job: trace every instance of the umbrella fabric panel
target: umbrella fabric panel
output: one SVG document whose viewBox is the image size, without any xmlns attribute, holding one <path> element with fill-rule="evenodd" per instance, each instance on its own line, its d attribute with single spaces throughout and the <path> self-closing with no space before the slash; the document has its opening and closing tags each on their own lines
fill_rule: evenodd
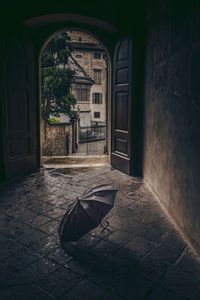
<svg viewBox="0 0 200 300">
<path fill-rule="evenodd" d="M 77 202 L 70 214 L 67 211 L 63 218 L 59 228 L 58 231 L 61 242 L 66 241 L 75 241 L 91 230 L 96 227 L 96 225 L 90 217 L 81 206 L 79 201 L 77 201 Z"/>
<path fill-rule="evenodd" d="M 101 202 L 95 201 L 80 200 L 80 204 L 93 222 L 97 227 L 99 225 L 101 221 L 110 210 L 112 206 L 109 205 Z"/>
<path fill-rule="evenodd" d="M 81 200 L 86 200 L 97 201 L 109 204 L 113 206 L 114 204 L 115 197 L 117 192 L 117 190 L 112 188 L 111 186 L 101 186 L 97 188 L 95 188 L 93 189 L 86 194 L 85 193 L 80 197 L 78 198 Z M 101 189 L 105 188 L 104 189 L 104 190 Z"/>
<path fill-rule="evenodd" d="M 69 206 L 60 224 L 58 231 L 61 242 L 64 241 L 76 241 L 84 235 L 99 225 L 101 221 L 110 210 L 113 206 L 117 190 L 108 185 L 109 186 L 99 186 L 91 190 L 86 192 L 81 196 L 76 199 L 74 203 Z"/>
</svg>

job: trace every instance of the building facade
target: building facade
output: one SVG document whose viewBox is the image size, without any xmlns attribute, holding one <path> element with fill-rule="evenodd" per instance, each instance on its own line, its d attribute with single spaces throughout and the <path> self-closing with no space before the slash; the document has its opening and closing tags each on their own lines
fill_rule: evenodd
<svg viewBox="0 0 200 300">
<path fill-rule="evenodd" d="M 78 110 L 80 115 L 80 127 L 89 126 L 92 124 L 101 124 L 106 122 L 106 100 L 107 78 L 107 60 L 105 51 L 102 45 L 92 36 L 83 32 L 75 31 L 67 31 L 72 47 L 72 56 L 75 60 L 83 69 L 88 77 L 93 80 L 92 84 L 89 80 L 80 81 L 76 80 L 76 82 L 73 86 L 73 92 L 78 100 L 77 103 L 76 110 Z"/>
</svg>

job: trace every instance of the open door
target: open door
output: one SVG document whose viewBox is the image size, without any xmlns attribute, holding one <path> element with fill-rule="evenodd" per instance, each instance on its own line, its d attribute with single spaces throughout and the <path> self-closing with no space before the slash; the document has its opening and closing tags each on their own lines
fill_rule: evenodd
<svg viewBox="0 0 200 300">
<path fill-rule="evenodd" d="M 15 28 L 12 31 L 1 34 L 1 45 L 0 54 L 1 58 L 0 65 L 0 87 L 1 109 L 1 120 L 3 147 L 2 162 L 4 177 L 10 177 L 34 170 L 37 166 L 37 147 L 36 128 L 37 124 L 36 111 L 35 86 L 34 61 L 33 48 L 31 42 L 27 37 L 27 34 L 23 33 L 21 29 L 17 32 Z"/>
<path fill-rule="evenodd" d="M 132 84 L 133 86 L 132 77 L 132 40 L 129 38 L 125 38 L 118 43 L 116 47 L 114 55 L 113 70 L 113 83 L 112 106 L 112 144 L 111 163 L 113 167 L 125 173 L 130 174 L 132 171 L 131 145 L 132 138 L 131 127 L 132 101 L 133 103 L 132 94 Z"/>
</svg>

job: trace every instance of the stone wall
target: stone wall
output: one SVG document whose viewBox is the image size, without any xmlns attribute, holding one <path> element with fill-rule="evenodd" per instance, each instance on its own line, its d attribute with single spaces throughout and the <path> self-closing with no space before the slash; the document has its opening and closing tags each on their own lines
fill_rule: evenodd
<svg viewBox="0 0 200 300">
<path fill-rule="evenodd" d="M 200 153 L 200 81 L 200 22 L 198 1 L 192 1 L 184 6 L 186 2 L 168 1 L 165 0 L 152 10 L 149 16 L 148 25 L 147 58 L 146 62 L 145 115 L 144 160 L 144 177 L 146 182 L 158 196 L 160 200 L 179 227 L 191 242 L 196 251 L 200 253 L 200 161 L 199 157 Z"/>
<path fill-rule="evenodd" d="M 49 123 L 42 120 L 41 133 L 41 134 L 42 156 L 67 156 L 70 152 L 70 139 L 71 125 L 61 124 L 49 124 Z"/>
</svg>

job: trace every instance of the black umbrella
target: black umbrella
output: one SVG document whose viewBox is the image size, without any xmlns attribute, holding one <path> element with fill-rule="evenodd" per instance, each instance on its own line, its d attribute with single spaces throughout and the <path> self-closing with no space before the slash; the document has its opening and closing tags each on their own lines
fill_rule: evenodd
<svg viewBox="0 0 200 300">
<path fill-rule="evenodd" d="M 104 217 L 110 210 L 114 206 L 114 202 L 117 190 L 108 185 L 104 186 L 99 186 L 91 190 L 79 197 L 68 207 L 66 212 L 61 221 L 58 231 L 61 242 L 66 241 L 75 241 L 99 225 Z"/>
</svg>

